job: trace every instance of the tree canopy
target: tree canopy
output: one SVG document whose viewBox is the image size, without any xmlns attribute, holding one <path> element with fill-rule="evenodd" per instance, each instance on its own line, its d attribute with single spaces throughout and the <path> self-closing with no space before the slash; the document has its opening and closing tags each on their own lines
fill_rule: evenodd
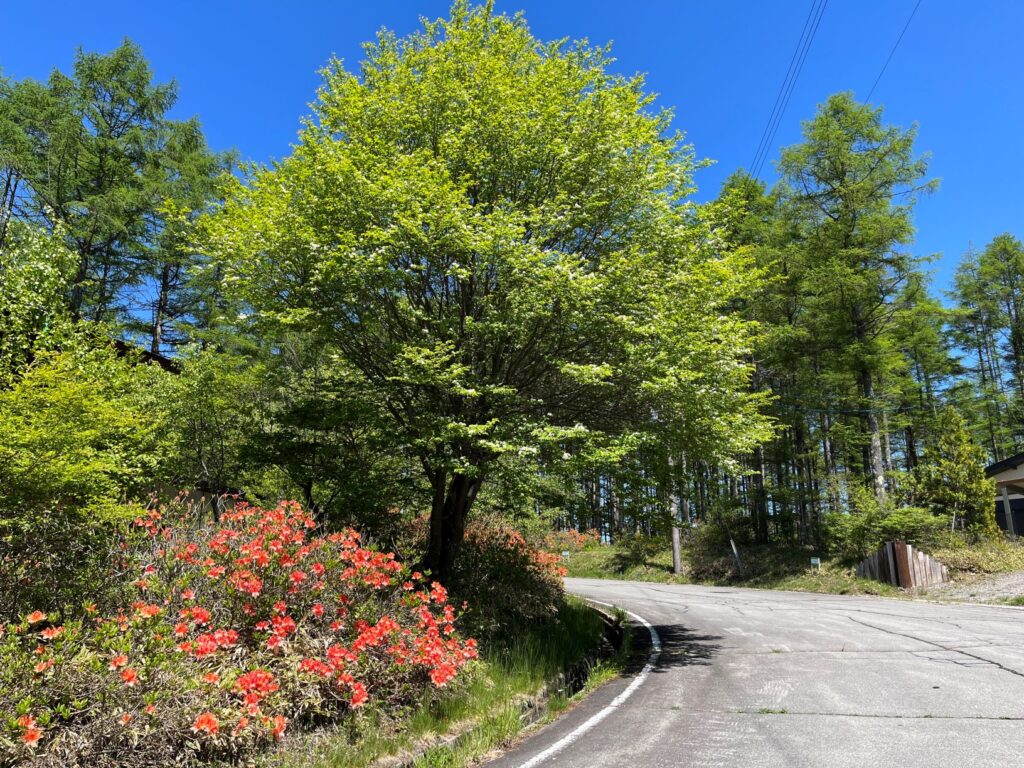
<svg viewBox="0 0 1024 768">
<path fill-rule="evenodd" d="M 431 535 L 426 562 L 441 573 L 450 571 L 471 506 L 490 468 L 503 457 L 628 448 L 663 432 L 728 460 L 766 434 L 747 386 L 752 325 L 725 309 L 757 276 L 744 254 L 719 238 L 722 210 L 688 205 L 695 159 L 680 135 L 669 131 L 670 113 L 656 109 L 641 80 L 610 73 L 608 51 L 583 44 L 540 43 L 523 21 L 457 2 L 450 19 L 426 23 L 423 30 L 401 40 L 386 32 L 370 45 L 358 76 L 336 61 L 328 67 L 315 109 L 292 156 L 237 185 L 222 212 L 209 223 L 209 246 L 225 269 L 225 280 L 268 327 L 302 328 L 335 345 L 382 404 L 394 431 L 417 455 L 432 489 Z"/>
</svg>

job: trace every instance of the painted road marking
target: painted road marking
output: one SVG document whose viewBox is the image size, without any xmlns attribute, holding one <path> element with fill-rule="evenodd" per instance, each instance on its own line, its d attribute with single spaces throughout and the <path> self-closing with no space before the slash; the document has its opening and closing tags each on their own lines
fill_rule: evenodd
<svg viewBox="0 0 1024 768">
<path fill-rule="evenodd" d="M 605 707 L 568 734 L 529 760 L 521 764 L 518 768 L 534 768 L 550 757 L 560 752 L 572 744 L 602 721 L 627 700 L 646 680 L 654 668 L 661 651 L 661 642 L 657 632 L 649 622 L 642 617 L 629 611 L 624 612 L 647 628 L 650 635 L 652 647 L 648 660 L 641 672 L 628 686 Z M 593 600 L 590 602 L 609 607 L 615 606 L 600 601 Z"/>
</svg>

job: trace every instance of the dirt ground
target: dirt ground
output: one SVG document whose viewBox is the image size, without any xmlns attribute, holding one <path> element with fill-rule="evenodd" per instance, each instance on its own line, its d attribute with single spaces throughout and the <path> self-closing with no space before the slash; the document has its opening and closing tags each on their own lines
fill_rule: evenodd
<svg viewBox="0 0 1024 768">
<path fill-rule="evenodd" d="M 977 602 L 1004 602 L 1009 599 L 1024 596 L 1024 570 L 1014 572 L 982 576 L 972 580 L 952 582 L 931 588 L 922 596 L 932 599 Z"/>
</svg>

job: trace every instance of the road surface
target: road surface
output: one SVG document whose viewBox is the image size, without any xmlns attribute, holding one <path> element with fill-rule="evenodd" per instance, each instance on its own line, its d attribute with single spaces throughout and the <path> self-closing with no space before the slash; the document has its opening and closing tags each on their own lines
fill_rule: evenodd
<svg viewBox="0 0 1024 768">
<path fill-rule="evenodd" d="M 488 766 L 492 768 L 710 767 L 749 768 L 829 768 L 875 766 L 974 768 L 992 766 L 1024 766 L 1024 608 L 948 605 L 877 598 L 595 580 L 569 579 L 570 592 L 625 608 L 650 623 L 663 646 L 645 674 L 616 680 Z"/>
</svg>

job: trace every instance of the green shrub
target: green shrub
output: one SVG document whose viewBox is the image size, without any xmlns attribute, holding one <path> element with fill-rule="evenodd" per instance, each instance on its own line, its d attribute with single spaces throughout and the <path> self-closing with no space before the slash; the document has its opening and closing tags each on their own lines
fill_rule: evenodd
<svg viewBox="0 0 1024 768">
<path fill-rule="evenodd" d="M 915 469 L 913 481 L 913 500 L 946 520 L 949 527 L 961 527 L 976 538 L 996 538 L 999 534 L 993 503 L 995 492 L 994 481 L 986 477 L 984 467 L 987 462 L 984 450 L 973 441 L 962 417 L 953 408 L 946 408 L 942 415 L 942 428 L 936 431 L 936 437 L 926 450 L 922 463 Z"/>
<path fill-rule="evenodd" d="M 886 541 L 902 540 L 928 552 L 949 542 L 949 517 L 935 515 L 931 510 L 907 506 L 896 506 L 892 501 L 881 506 L 871 493 L 861 488 L 852 488 L 850 492 L 850 508 L 848 512 L 836 512 L 829 515 L 827 522 L 827 545 L 830 552 L 842 560 L 849 562 L 860 560 L 874 552 Z"/>
<path fill-rule="evenodd" d="M 939 561 L 955 572 L 975 574 L 988 574 L 1024 570 L 1024 544 L 1017 542 L 1010 542 L 994 540 L 975 542 L 968 546 L 962 537 L 950 540 L 943 546 L 930 553 Z"/>
<path fill-rule="evenodd" d="M 0 579 L 7 587 L 0 591 L 0 619 L 20 614 L 27 606 L 55 609 L 76 602 L 110 580 L 105 576 L 110 546 L 125 522 L 140 511 L 132 502 L 144 496 L 153 478 L 159 477 L 166 455 L 159 407 L 154 398 L 157 380 L 167 375 L 154 366 L 135 366 L 104 347 L 79 338 L 63 352 L 41 354 L 11 388 L 0 392 Z"/>
</svg>

